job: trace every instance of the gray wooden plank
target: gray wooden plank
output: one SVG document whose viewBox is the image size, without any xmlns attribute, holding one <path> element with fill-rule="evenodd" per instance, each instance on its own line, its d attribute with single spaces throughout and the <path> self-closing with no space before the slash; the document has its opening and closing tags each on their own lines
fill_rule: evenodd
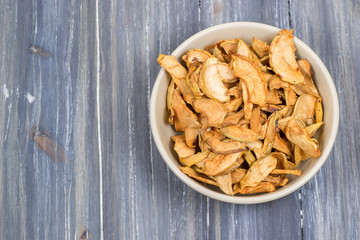
<svg viewBox="0 0 360 240">
<path fill-rule="evenodd" d="M 95 123 L 96 119 L 93 109 L 96 84 L 91 80 L 94 73 L 93 67 L 94 45 L 92 25 L 94 13 L 88 2 L 79 3 L 75 1 L 42 1 L 1 1 L 1 16 L 1 70 L 0 84 L 3 90 L 5 86 L 9 93 L 9 97 L 2 96 L 0 125 L 2 129 L 0 149 L 1 173 L 0 221 L 1 239 L 68 239 L 80 236 L 81 227 L 85 225 L 95 239 L 99 238 L 100 229 L 99 218 L 99 177 L 97 143 Z M 68 157 L 68 162 L 64 163 L 51 160 L 45 153 L 40 151 L 29 138 L 29 131 L 34 124 L 38 124 L 40 128 L 63 146 Z M 47 58 L 31 54 L 29 49 L 32 44 L 40 46 L 52 54 Z M 34 97 L 32 102 L 27 93 Z"/>
<path fill-rule="evenodd" d="M 360 178 L 360 163 L 359 159 L 360 153 L 359 145 L 360 117 L 359 101 L 360 83 L 357 79 L 357 75 L 360 70 L 360 65 L 358 58 L 360 51 L 358 47 L 360 40 L 360 32 L 358 26 L 360 22 L 359 14 L 360 10 L 360 5 L 358 1 L 305 1 L 301 2 L 291 1 L 291 13 L 295 34 L 311 47 L 319 56 L 327 67 L 337 88 L 340 106 L 340 122 L 337 139 L 332 152 L 324 165 L 311 181 L 302 188 L 303 198 L 304 223 L 303 227 L 304 239 L 360 239 L 360 208 L 360 192 L 359 188 Z M 308 14 L 312 12 L 317 14 Z"/>
<path fill-rule="evenodd" d="M 101 27 L 100 34 L 102 62 L 101 83 L 101 111 L 104 117 L 101 122 L 102 134 L 104 145 L 103 155 L 104 163 L 104 239 L 132 239 L 136 238 L 161 239 L 182 239 L 197 238 L 202 235 L 206 227 L 206 198 L 190 190 L 169 171 L 152 142 L 148 117 L 149 113 L 150 89 L 160 68 L 156 62 L 157 54 L 162 53 L 169 54 L 184 40 L 198 31 L 197 15 L 198 11 L 198 3 L 191 1 L 179 1 L 175 3 L 163 1 L 144 2 L 140 3 L 128 1 L 118 2 L 114 1 L 110 4 L 100 3 Z"/>
</svg>

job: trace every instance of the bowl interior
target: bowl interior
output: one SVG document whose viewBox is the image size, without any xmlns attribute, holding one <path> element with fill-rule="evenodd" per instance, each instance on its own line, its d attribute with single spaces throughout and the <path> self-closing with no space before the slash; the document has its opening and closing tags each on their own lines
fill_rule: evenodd
<svg viewBox="0 0 360 240">
<path fill-rule="evenodd" d="M 176 175 L 188 185 L 197 191 L 210 197 L 219 200 L 234 203 L 246 204 L 266 202 L 282 197 L 296 190 L 309 180 L 320 168 L 328 156 L 335 141 L 338 125 L 339 114 L 337 94 L 332 79 L 323 63 L 311 49 L 299 39 L 295 38 L 296 54 L 299 59 L 305 58 L 311 64 L 313 72 L 313 79 L 323 99 L 324 117 L 324 124 L 319 134 L 318 140 L 322 154 L 319 159 L 310 159 L 300 164 L 298 168 L 304 172 L 301 177 L 289 177 L 289 183 L 275 192 L 249 196 L 228 196 L 216 189 L 198 182 L 190 178 L 181 172 L 178 168 L 179 164 L 176 154 L 173 149 L 173 144 L 171 140 L 171 136 L 179 134 L 174 130 L 173 126 L 168 123 L 168 113 L 166 109 L 166 98 L 167 88 L 171 77 L 162 69 L 157 78 L 152 91 L 150 111 L 150 115 L 151 127 L 154 139 L 160 153 L 167 164 Z M 270 44 L 272 40 L 280 29 L 267 25 L 257 23 L 242 22 L 238 23 L 231 23 L 219 25 L 202 31 L 188 39 L 175 50 L 172 54 L 180 61 L 182 55 L 192 48 L 198 48 L 202 49 L 223 39 L 240 38 L 250 44 L 253 37 L 266 41 Z"/>
</svg>

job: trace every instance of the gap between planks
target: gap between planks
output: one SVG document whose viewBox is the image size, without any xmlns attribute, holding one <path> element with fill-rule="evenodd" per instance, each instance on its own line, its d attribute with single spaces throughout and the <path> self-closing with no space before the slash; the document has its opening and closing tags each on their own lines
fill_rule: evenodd
<svg viewBox="0 0 360 240">
<path fill-rule="evenodd" d="M 102 145 L 101 134 L 100 103 L 100 54 L 99 31 L 99 1 L 97 0 L 95 1 L 96 5 L 96 12 L 95 16 L 96 20 L 96 30 L 95 35 L 96 33 L 96 39 L 95 43 L 96 47 L 96 89 L 97 121 L 98 142 L 99 162 L 99 185 L 100 191 L 99 189 L 100 213 L 100 239 L 103 240 L 103 194 L 102 171 Z"/>
</svg>

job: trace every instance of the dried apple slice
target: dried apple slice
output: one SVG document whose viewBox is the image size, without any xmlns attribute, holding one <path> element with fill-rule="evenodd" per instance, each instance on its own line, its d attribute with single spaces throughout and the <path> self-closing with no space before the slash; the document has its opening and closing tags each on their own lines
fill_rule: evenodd
<svg viewBox="0 0 360 240">
<path fill-rule="evenodd" d="M 214 159 L 219 155 L 214 153 L 209 149 L 207 150 L 205 151 L 208 151 L 209 150 L 210 152 L 206 158 L 201 161 L 197 163 L 192 167 L 196 167 L 195 166 L 200 169 L 201 169 L 202 172 L 200 173 L 206 174 L 204 168 L 205 170 L 205 163 L 208 161 L 210 161 Z M 197 171 L 199 171 L 195 168 L 193 168 Z M 214 176 L 208 176 L 211 178 Z"/>
<path fill-rule="evenodd" d="M 208 175 L 215 176 L 223 173 L 226 171 L 236 163 L 241 156 L 243 152 L 240 152 L 236 153 L 224 155 L 221 154 L 216 156 L 214 159 L 206 161 L 204 164 L 204 172 Z"/>
<path fill-rule="evenodd" d="M 235 87 L 230 88 L 227 92 L 227 95 L 232 96 L 234 96 L 236 98 L 241 98 L 241 92 L 237 86 Z"/>
<path fill-rule="evenodd" d="M 269 59 L 274 72 L 280 76 L 282 80 L 294 84 L 296 84 L 304 82 L 304 78 L 296 61 L 295 54 L 294 38 L 292 34 L 293 30 L 290 31 L 286 29 L 280 31 L 276 37 L 273 40 L 270 46 Z"/>
<path fill-rule="evenodd" d="M 260 118 L 260 107 L 253 108 L 250 120 L 250 129 L 255 132 L 255 133 L 259 135 L 261 131 L 262 127 L 261 121 Z"/>
<path fill-rule="evenodd" d="M 174 113 L 175 115 L 172 104 L 173 93 L 175 89 L 175 85 L 173 80 L 171 80 L 170 84 L 167 91 L 167 107 L 169 115 L 169 120 L 168 118 L 169 123 L 174 124 Z"/>
<path fill-rule="evenodd" d="M 179 159 L 182 165 L 189 166 L 191 166 L 200 162 L 203 160 L 209 155 L 210 151 L 208 150 L 204 152 L 199 152 L 191 156 L 182 158 L 180 156 Z"/>
<path fill-rule="evenodd" d="M 231 100 L 222 104 L 224 109 L 226 109 L 224 110 L 228 112 L 228 113 L 237 111 L 241 105 L 243 101 L 242 98 L 235 98 Z"/>
<path fill-rule="evenodd" d="M 284 175 L 282 175 L 280 179 L 279 183 L 276 184 L 275 187 L 280 187 L 281 185 L 281 187 L 286 185 L 288 183 L 289 179 Z"/>
<path fill-rule="evenodd" d="M 202 134 L 205 141 L 209 138 L 215 138 L 221 141 L 222 140 L 223 140 L 227 137 L 221 133 L 217 128 L 213 128 L 213 129 L 205 131 Z"/>
<path fill-rule="evenodd" d="M 276 190 L 276 189 L 273 184 L 272 184 L 269 182 L 261 182 L 260 184 L 254 187 L 251 187 L 239 188 L 237 183 L 234 188 L 234 193 L 245 194 L 253 194 L 267 192 L 272 192 Z"/>
<path fill-rule="evenodd" d="M 292 89 L 288 88 L 284 89 L 285 100 L 286 102 L 286 106 L 277 112 L 283 117 L 286 117 L 291 115 L 293 111 L 294 107 L 295 102 L 296 104 L 297 98 L 297 97 L 295 93 Z M 278 106 L 280 106 L 279 104 Z"/>
<path fill-rule="evenodd" d="M 268 69 L 264 66 L 263 66 L 260 60 L 254 51 L 246 43 L 246 42 L 241 39 L 238 39 L 239 43 L 238 44 L 237 54 L 248 58 L 262 71 L 264 72 Z"/>
<path fill-rule="evenodd" d="M 243 154 L 244 158 L 250 167 L 255 161 L 256 161 L 256 160 L 255 156 L 250 152 L 252 151 L 245 151 Z"/>
<path fill-rule="evenodd" d="M 195 99 L 195 97 L 193 93 L 189 87 L 186 82 L 186 79 L 173 78 L 173 80 L 176 85 L 181 93 L 183 97 L 183 98 L 187 103 L 192 104 Z"/>
<path fill-rule="evenodd" d="M 276 76 L 267 72 L 262 72 L 263 77 L 267 84 L 269 84 L 269 82 L 272 77 L 276 77 Z M 280 78 L 279 80 L 281 81 Z"/>
<path fill-rule="evenodd" d="M 223 42 L 225 42 L 225 40 L 221 40 L 221 41 L 214 43 L 216 44 L 210 45 L 205 47 L 206 51 L 210 53 L 211 54 L 212 54 L 215 48 L 216 47 L 217 47 Z"/>
<path fill-rule="evenodd" d="M 229 154 L 247 150 L 246 147 L 246 145 L 247 144 L 232 140 L 224 140 L 222 141 L 218 139 L 213 137 L 210 137 L 206 139 L 207 143 L 211 148 L 214 153 L 225 154 Z"/>
<path fill-rule="evenodd" d="M 302 60 L 298 60 L 297 62 L 300 68 L 301 72 L 304 76 L 304 81 L 303 83 L 291 85 L 291 88 L 299 95 L 307 94 L 312 95 L 316 97 L 320 97 L 320 96 L 316 87 L 315 86 L 311 77 L 312 72 L 311 71 L 311 65 L 304 59 L 300 59 Z"/>
<path fill-rule="evenodd" d="M 224 172 L 221 174 L 225 174 L 233 172 L 235 169 L 239 168 L 241 164 L 245 161 L 243 157 L 241 156 L 240 156 L 234 165 L 233 165 L 228 169 Z"/>
<path fill-rule="evenodd" d="M 272 148 L 284 153 L 290 156 L 291 154 L 290 147 L 287 141 L 281 138 L 279 133 L 277 133 Z"/>
<path fill-rule="evenodd" d="M 215 46 L 213 54 L 220 62 L 225 62 L 225 59 L 221 50 L 219 46 Z"/>
<path fill-rule="evenodd" d="M 269 88 L 270 90 L 279 89 L 281 88 L 286 89 L 290 87 L 290 84 L 281 80 L 280 78 L 276 76 L 272 76 L 268 82 Z"/>
<path fill-rule="evenodd" d="M 287 174 L 299 176 L 302 174 L 302 171 L 297 169 L 289 170 L 288 168 L 287 170 L 281 169 L 275 169 L 270 173 L 273 174 Z"/>
<path fill-rule="evenodd" d="M 200 73 L 199 85 L 203 93 L 210 98 L 217 100 L 221 102 L 226 102 L 230 100 L 230 96 L 226 94 L 228 90 L 223 81 L 225 79 L 232 79 L 231 74 L 231 69 L 226 67 L 227 65 L 219 62 L 217 58 L 210 58 L 206 60 Z"/>
<path fill-rule="evenodd" d="M 261 70 L 248 58 L 237 54 L 233 55 L 233 59 L 232 63 L 234 70 L 234 75 L 239 78 L 245 81 L 249 97 L 249 102 L 254 104 L 258 104 L 259 106 L 263 106 L 266 102 L 267 89 L 266 82 L 263 77 Z"/>
<path fill-rule="evenodd" d="M 275 89 L 274 89 L 270 91 L 269 90 L 266 101 L 268 105 L 269 104 L 282 104 L 282 102 L 279 97 L 278 95 L 278 91 Z"/>
<path fill-rule="evenodd" d="M 218 186 L 217 182 L 209 178 L 205 175 L 199 173 L 194 170 L 193 168 L 189 167 L 185 167 L 179 166 L 179 169 L 184 173 L 190 177 L 202 182 L 216 186 Z"/>
<path fill-rule="evenodd" d="M 238 54 L 248 58 L 250 58 L 251 52 L 250 48 L 243 40 L 239 39 L 238 40 L 238 44 L 236 53 L 233 54 Z"/>
<path fill-rule="evenodd" d="M 316 102 L 315 105 L 315 115 L 316 123 L 322 122 L 323 120 L 323 112 L 322 103 L 322 99 L 323 98 L 319 97 Z"/>
<path fill-rule="evenodd" d="M 246 119 L 250 119 L 251 117 L 251 116 L 253 105 L 254 104 L 250 103 L 249 98 L 248 90 L 246 86 L 246 84 L 242 79 L 240 82 L 240 85 L 242 89 L 242 95 L 244 103 L 244 107 L 243 107 Z"/>
<path fill-rule="evenodd" d="M 265 111 L 266 112 L 273 113 L 284 109 L 286 107 L 283 105 L 277 105 L 271 104 L 268 104 L 264 105 L 262 108 L 261 106 L 261 110 Z"/>
<path fill-rule="evenodd" d="M 202 63 L 206 61 L 209 58 L 213 56 L 209 53 L 203 50 L 199 49 L 190 49 L 182 58 L 182 59 L 186 64 L 189 69 L 190 67 L 193 63 L 198 62 Z"/>
<path fill-rule="evenodd" d="M 277 159 L 277 163 L 276 168 L 279 169 L 290 169 L 288 164 L 289 162 L 285 154 L 280 152 L 274 152 L 270 154 Z"/>
<path fill-rule="evenodd" d="M 191 147 L 195 147 L 195 144 L 194 144 L 197 138 L 197 136 L 200 130 L 200 128 L 187 127 L 184 132 L 185 138 L 185 139 L 187 146 Z"/>
<path fill-rule="evenodd" d="M 228 174 L 224 174 L 216 176 L 215 177 L 216 181 L 218 184 L 218 185 L 223 192 L 228 195 L 234 195 L 234 193 L 232 187 L 232 182 L 231 173 L 226 173 Z"/>
<path fill-rule="evenodd" d="M 221 127 L 220 131 L 222 134 L 231 139 L 241 142 L 247 143 L 251 142 L 255 142 L 257 139 L 258 134 L 253 131 L 249 129 L 242 128 L 238 126 L 227 126 L 222 128 Z"/>
<path fill-rule="evenodd" d="M 173 136 L 172 139 L 175 142 L 174 147 L 175 152 L 177 153 L 180 159 L 183 158 L 189 157 L 195 154 L 195 148 L 191 148 L 187 146 L 185 140 L 185 136 L 183 135 L 176 135 L 178 136 Z"/>
<path fill-rule="evenodd" d="M 209 150 L 211 149 L 209 145 L 206 143 L 206 139 L 204 139 L 203 135 L 200 133 L 198 136 L 198 145 L 201 151 L 204 152 L 204 151 Z"/>
<path fill-rule="evenodd" d="M 262 126 L 261 130 L 259 134 L 258 139 L 261 140 L 265 139 L 267 127 L 268 127 L 268 121 L 266 120 Z"/>
<path fill-rule="evenodd" d="M 267 43 L 255 38 L 253 38 L 252 41 L 252 47 L 256 54 L 261 58 L 262 58 L 269 54 L 270 47 L 267 44 Z"/>
<path fill-rule="evenodd" d="M 310 123 L 313 118 L 315 112 L 315 108 L 316 100 L 317 100 L 314 96 L 306 94 L 299 96 L 294 108 L 293 116 L 305 122 L 306 123 Z"/>
<path fill-rule="evenodd" d="M 243 109 L 238 112 L 234 113 L 228 113 L 224 119 L 221 125 L 221 127 L 223 127 L 231 125 L 238 125 L 240 120 L 244 117 L 244 111 Z"/>
<path fill-rule="evenodd" d="M 295 145 L 294 150 L 294 168 L 298 167 L 298 166 L 302 160 L 302 156 L 301 151 L 302 151 L 299 146 Z"/>
<path fill-rule="evenodd" d="M 263 150 L 264 154 L 270 153 L 271 150 L 275 140 L 277 132 L 276 123 L 280 116 L 275 111 L 269 118 L 269 122 L 265 137 L 262 152 Z"/>
<path fill-rule="evenodd" d="M 295 105 L 296 102 L 298 98 L 297 97 L 295 93 L 292 89 L 288 88 L 289 89 L 284 89 L 285 97 L 286 101 L 286 105 L 289 107 Z"/>
<path fill-rule="evenodd" d="M 277 125 L 281 131 L 282 130 L 284 133 L 285 129 L 286 126 L 290 120 L 294 119 L 294 117 L 292 116 L 284 118 L 283 118 L 279 120 L 278 119 Z"/>
<path fill-rule="evenodd" d="M 322 126 L 324 122 L 318 122 L 316 123 L 311 125 L 307 127 L 306 128 L 306 129 L 308 133 L 310 138 L 314 137 L 318 129 Z"/>
<path fill-rule="evenodd" d="M 200 128 L 201 126 L 199 122 L 198 121 L 198 117 L 187 107 L 185 102 L 182 98 L 178 90 L 174 90 L 172 100 L 172 104 L 175 115 L 174 116 L 174 123 L 176 131 L 184 131 L 187 127 L 191 127 Z"/>
<path fill-rule="evenodd" d="M 169 55 L 160 54 L 157 60 L 157 61 L 161 67 L 163 67 L 173 78 L 184 79 L 186 78 L 188 71 L 176 60 L 175 56 Z"/>
<path fill-rule="evenodd" d="M 246 187 L 254 187 L 256 186 L 267 176 L 275 169 L 278 160 L 271 155 L 269 155 L 259 159 L 252 164 L 246 174 L 241 181 L 240 185 L 242 189 Z"/>
<path fill-rule="evenodd" d="M 247 147 L 254 152 L 255 155 L 257 159 L 258 159 L 264 156 L 264 152 L 262 151 L 263 147 L 263 143 L 260 141 L 254 141 L 256 142 L 247 143 Z"/>
<path fill-rule="evenodd" d="M 317 158 L 320 156 L 320 152 L 318 148 L 318 144 L 316 140 L 310 138 L 308 134 L 306 129 L 300 121 L 296 119 L 291 119 L 287 124 L 285 129 L 285 133 L 288 140 L 297 145 L 312 158 Z"/>
<path fill-rule="evenodd" d="M 236 39 L 230 39 L 232 40 L 228 40 L 221 43 L 220 46 L 225 52 L 227 55 L 231 55 L 237 53 L 238 49 L 238 45 L 239 41 Z"/>
<path fill-rule="evenodd" d="M 235 184 L 240 182 L 241 180 L 245 175 L 247 170 L 242 168 L 236 168 L 235 170 L 231 172 L 231 176 L 232 184 Z"/>
<path fill-rule="evenodd" d="M 283 175 L 279 176 L 272 176 L 270 175 L 266 177 L 263 182 L 267 182 L 272 184 L 273 185 L 275 186 L 273 187 L 285 186 L 288 181 L 288 178 L 287 177 Z"/>
<path fill-rule="evenodd" d="M 207 126 L 210 127 L 216 127 L 220 125 L 224 119 L 226 114 L 226 112 L 222 106 L 222 104 L 215 100 L 202 98 L 203 99 L 196 99 L 193 104 L 194 108 L 197 113 L 200 113 L 206 116 L 207 120 Z"/>
<path fill-rule="evenodd" d="M 221 80 L 225 83 L 233 83 L 239 80 L 234 76 L 234 72 L 230 67 L 228 64 L 223 63 L 219 62 L 216 66 L 218 73 L 223 79 Z"/>
<path fill-rule="evenodd" d="M 243 129 L 250 129 L 251 131 L 249 124 L 250 126 L 250 120 L 246 119 L 241 119 L 238 124 L 237 126 L 238 126 Z"/>
<path fill-rule="evenodd" d="M 188 86 L 191 90 L 196 98 L 201 98 L 204 94 L 201 90 L 199 86 L 199 78 L 202 67 L 201 63 L 197 62 L 198 63 L 194 63 L 190 66 L 189 71 L 186 78 L 186 82 Z"/>
</svg>

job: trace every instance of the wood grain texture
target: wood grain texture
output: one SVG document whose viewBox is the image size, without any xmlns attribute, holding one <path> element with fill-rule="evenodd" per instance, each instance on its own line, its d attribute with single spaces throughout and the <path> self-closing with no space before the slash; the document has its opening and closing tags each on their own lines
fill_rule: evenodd
<svg viewBox="0 0 360 240">
<path fill-rule="evenodd" d="M 357 76 L 360 69 L 360 63 L 358 59 L 360 52 L 358 46 L 360 42 L 360 30 L 357 26 L 360 22 L 360 1 L 332 1 L 322 2 L 310 1 L 305 4 L 294 1 L 291 4 L 291 13 L 295 34 L 311 47 L 319 56 L 327 67 L 335 83 L 338 93 L 340 108 L 340 121 L 337 139 L 332 152 L 324 165 L 311 181 L 302 188 L 302 201 L 304 216 L 303 234 L 305 239 L 360 239 L 360 233 L 360 178 L 360 150 L 359 146 L 360 118 L 359 98 L 360 88 L 360 83 Z M 318 9 L 318 14 L 305 15 L 311 9 Z"/>
<path fill-rule="evenodd" d="M 217 0 L 143 1 L 139 0 L 103 1 L 54 1 L 19 1 L 0 0 L 0 235 L 0 239 L 78 239 L 82 236 L 96 239 L 360 239 L 360 160 L 359 138 L 360 116 L 359 100 L 360 82 L 356 79 L 360 68 L 359 56 L 360 32 L 360 4 L 356 1 L 267 1 L 225 1 Z M 152 140 L 148 115 L 151 90 L 159 70 L 156 60 L 159 53 L 169 54 L 186 39 L 201 30 L 214 25 L 233 21 L 249 21 L 260 22 L 283 28 L 295 28 L 294 33 L 316 52 L 328 68 L 338 90 L 341 115 L 339 132 L 333 151 L 325 164 L 312 180 L 299 190 L 288 196 L 269 203 L 254 205 L 234 205 L 209 199 L 186 186 L 167 168 Z M 35 124 L 64 147 L 69 161 L 65 163 L 54 161 L 36 147 L 29 137 L 29 130 Z M 46 57 L 30 54 L 30 45 L 38 45 L 52 55 Z"/>
</svg>

